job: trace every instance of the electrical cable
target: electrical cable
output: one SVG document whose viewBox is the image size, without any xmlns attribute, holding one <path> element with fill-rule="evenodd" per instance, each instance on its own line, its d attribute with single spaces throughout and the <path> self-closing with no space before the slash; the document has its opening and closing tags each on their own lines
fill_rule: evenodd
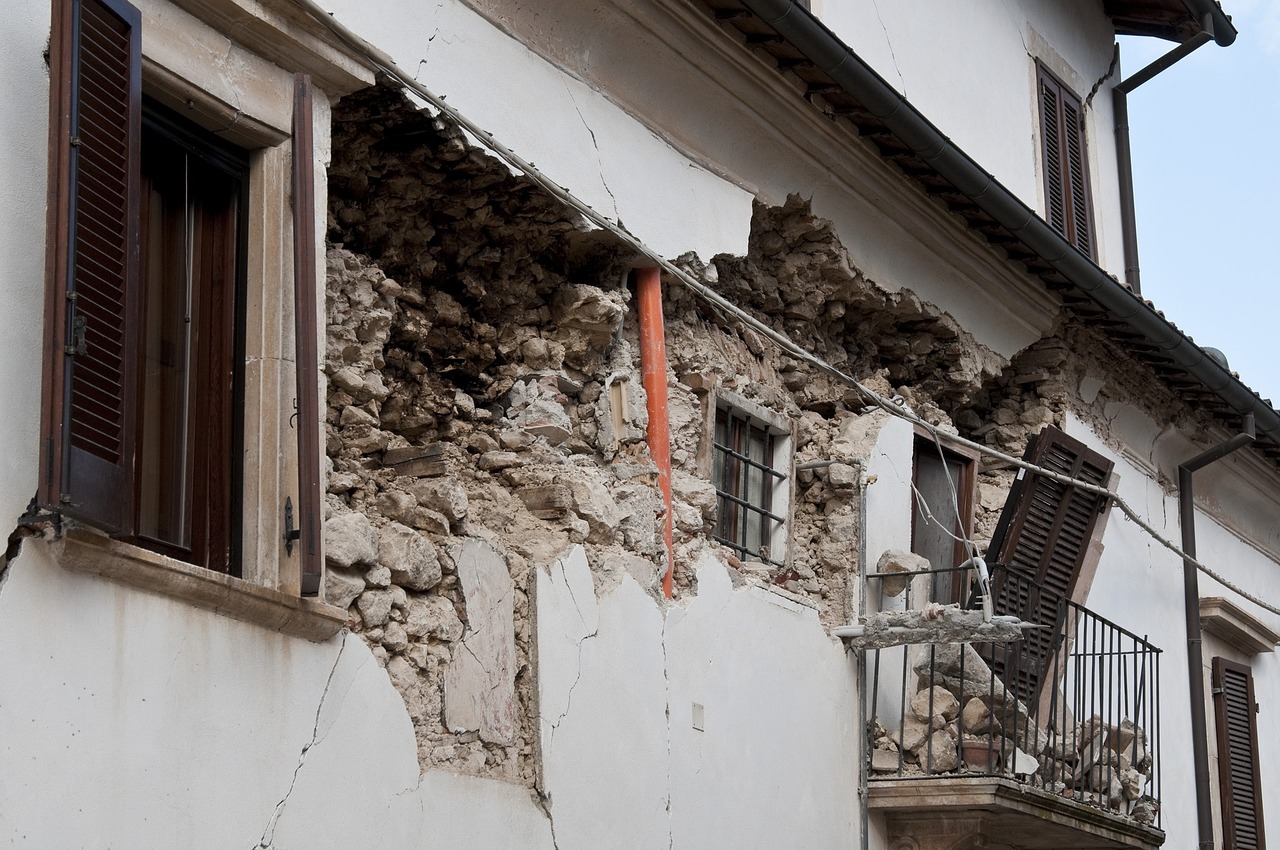
<svg viewBox="0 0 1280 850">
<path fill-rule="evenodd" d="M 1017 468 L 1106 498 L 1150 537 L 1183 560 L 1243 598 L 1272 613 L 1280 615 L 1280 608 L 1244 590 L 1202 562 L 1188 555 L 1176 544 L 1162 535 L 1119 495 L 1093 483 L 1078 480 L 940 429 L 917 415 L 903 404 L 887 398 L 758 319 L 656 252 L 635 236 L 554 181 L 424 86 L 397 65 L 392 58 L 357 35 L 316 4 L 315 0 L 296 0 L 316 19 L 352 50 L 367 59 L 375 69 L 405 89 L 426 101 L 461 127 L 510 166 L 601 229 L 609 232 L 668 273 L 672 279 L 709 304 L 767 338 L 785 353 L 852 387 L 871 404 L 924 429 L 937 441 L 942 433 L 950 441 Z"/>
</svg>

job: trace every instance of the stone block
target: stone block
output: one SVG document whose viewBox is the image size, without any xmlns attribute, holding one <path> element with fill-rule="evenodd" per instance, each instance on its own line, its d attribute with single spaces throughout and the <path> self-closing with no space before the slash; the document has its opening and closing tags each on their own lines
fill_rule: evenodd
<svg viewBox="0 0 1280 850">
<path fill-rule="evenodd" d="M 485 541 L 469 539 L 451 550 L 466 605 L 468 624 L 462 639 L 462 650 L 456 652 L 445 674 L 444 701 L 446 726 L 453 731 L 475 731 L 487 742 L 505 745 L 514 743 L 516 730 L 514 589 L 505 559 Z"/>
</svg>

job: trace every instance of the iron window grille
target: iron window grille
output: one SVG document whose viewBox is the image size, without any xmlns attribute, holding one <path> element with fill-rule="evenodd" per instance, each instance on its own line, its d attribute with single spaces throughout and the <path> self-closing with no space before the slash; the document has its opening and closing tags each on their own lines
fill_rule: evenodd
<svg viewBox="0 0 1280 850">
<path fill-rule="evenodd" d="M 783 501 L 777 492 L 787 482 L 787 476 L 777 468 L 781 441 L 774 431 L 738 410 L 722 407 L 716 411 L 712 477 L 717 491 L 718 503 L 717 520 L 713 538 L 743 558 L 778 566 L 784 565 L 777 541 L 785 528 L 785 505 L 780 509 L 776 506 Z"/>
</svg>

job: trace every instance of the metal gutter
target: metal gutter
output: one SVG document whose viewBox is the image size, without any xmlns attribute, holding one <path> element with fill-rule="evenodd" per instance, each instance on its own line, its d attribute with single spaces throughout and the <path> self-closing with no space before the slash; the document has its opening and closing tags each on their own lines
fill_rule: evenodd
<svg viewBox="0 0 1280 850">
<path fill-rule="evenodd" d="M 1280 414 L 1147 304 L 1052 229 L 1045 221 L 951 141 L 813 15 L 793 0 L 741 0 L 742 5 L 770 26 L 874 116 L 921 159 L 1106 312 L 1155 346 L 1171 362 L 1201 383 L 1238 415 L 1254 414 L 1258 430 L 1280 446 Z M 1222 27 L 1215 36 L 1219 44 L 1230 44 L 1236 32 L 1218 5 L 1209 0 L 1194 0 Z"/>
<path fill-rule="evenodd" d="M 1224 11 L 1216 0 L 1182 0 L 1183 4 L 1194 18 L 1198 21 L 1203 21 L 1207 15 L 1211 20 L 1214 40 L 1220 46 L 1230 46 L 1236 39 L 1238 32 L 1231 22 L 1231 18 Z"/>
</svg>

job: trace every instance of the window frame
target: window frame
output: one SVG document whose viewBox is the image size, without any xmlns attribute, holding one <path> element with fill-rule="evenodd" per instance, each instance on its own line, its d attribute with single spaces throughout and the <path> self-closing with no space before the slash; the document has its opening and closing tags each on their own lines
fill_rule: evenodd
<svg viewBox="0 0 1280 850">
<path fill-rule="evenodd" d="M 776 568 L 785 567 L 791 518 L 792 464 L 792 428 L 788 419 L 733 392 L 721 389 L 715 395 L 710 406 L 710 479 L 716 491 L 717 501 L 716 521 L 711 533 L 712 538 L 732 551 L 743 561 L 763 563 Z M 748 536 L 752 532 L 743 522 L 744 513 L 756 514 L 762 520 L 756 537 L 762 538 L 753 551 Z M 758 435 L 763 442 L 764 461 L 751 457 L 750 440 Z M 733 445 L 720 442 L 722 422 L 725 429 L 735 431 Z M 748 470 L 753 467 L 759 469 L 758 492 L 754 492 Z M 738 472 L 735 487 L 725 487 L 724 477 Z M 771 480 L 772 486 L 763 486 Z"/>
<path fill-rule="evenodd" d="M 1086 128 L 1087 117 L 1079 96 L 1073 91 L 1038 58 L 1035 63 L 1044 200 L 1045 221 L 1075 247 L 1090 258 L 1096 258 L 1095 222 L 1093 209 Z"/>
<path fill-rule="evenodd" d="M 97 505 L 79 506 L 67 487 L 65 438 L 73 413 L 61 388 L 68 385 L 67 344 L 75 339 L 64 283 L 73 280 L 70 207 L 77 142 L 73 133 L 74 74 L 85 50 L 77 34 L 85 7 L 118 13 L 128 28 L 129 48 L 106 57 L 130 79 L 127 106 L 103 114 L 127 127 L 130 201 L 113 209 L 133 229 L 126 241 L 130 255 L 119 275 L 131 303 L 121 326 L 138 321 L 138 195 L 142 92 L 190 117 L 195 125 L 248 151 L 245 211 L 251 223 L 241 233 L 247 243 L 243 309 L 236 324 L 235 362 L 244 375 L 236 394 L 236 429 L 243 432 L 243 443 L 227 453 L 243 476 L 232 484 L 232 512 L 245 531 L 237 548 L 245 584 L 228 577 L 232 587 L 248 590 L 250 585 L 295 597 L 301 592 L 318 593 L 321 583 L 320 419 L 316 403 L 321 377 L 317 358 L 320 304 L 317 281 L 301 279 L 320 271 L 316 234 L 323 221 L 315 185 L 323 176 L 314 166 L 313 125 L 328 121 L 328 112 L 313 113 L 310 78 L 285 72 L 279 62 L 292 60 L 287 50 L 268 58 L 234 44 L 236 79 L 193 61 L 194 45 L 225 45 L 225 37 L 208 23 L 184 16 L 179 24 L 186 49 L 171 37 L 151 39 L 143 52 L 142 30 L 153 22 L 124 0 L 54 0 L 50 46 L 50 151 L 45 344 L 40 479 L 37 503 L 46 510 L 121 539 L 122 543 L 103 548 L 114 561 L 136 560 L 134 568 L 100 566 L 94 571 L 181 597 L 174 589 L 191 583 L 154 580 L 156 557 L 131 556 L 130 530 L 137 526 L 127 488 L 108 487 L 117 516 L 104 519 Z M 135 415 L 134 395 L 129 395 L 118 411 L 121 417 Z M 158 561 L 186 571 L 185 564 L 162 556 Z M 286 520 L 286 500 L 296 516 L 293 530 Z M 347 84 L 354 79 L 336 67 L 333 74 Z M 213 607 L 223 612 L 236 608 L 224 600 Z M 336 617 L 322 602 L 308 604 Z M 205 605 L 202 594 L 194 593 L 193 604 Z M 297 558 L 296 538 L 302 541 L 302 558 Z M 129 392 L 136 391 L 136 374 L 131 378 Z"/>
<path fill-rule="evenodd" d="M 923 557 L 928 555 L 918 551 L 917 535 L 920 524 L 927 520 L 921 513 L 916 494 L 920 487 L 920 462 L 922 457 L 958 462 L 961 466 L 961 481 L 953 481 L 960 518 L 960 528 L 951 530 L 958 536 L 971 540 L 974 532 L 975 512 L 977 501 L 977 474 L 980 457 L 977 452 L 948 440 L 944 434 L 934 435 L 917 425 L 915 433 L 912 474 L 911 551 Z M 930 601 L 947 604 L 964 602 L 970 589 L 959 582 L 951 582 L 949 591 L 939 592 L 937 577 L 933 577 L 930 583 Z M 964 562 L 969 556 L 962 541 L 955 541 L 952 550 L 952 564 L 946 565 L 930 564 L 936 570 L 947 570 Z M 955 506 L 948 504 L 946 508 L 948 517 L 954 513 Z M 956 573 L 951 573 L 951 577 L 961 577 Z"/>
</svg>

